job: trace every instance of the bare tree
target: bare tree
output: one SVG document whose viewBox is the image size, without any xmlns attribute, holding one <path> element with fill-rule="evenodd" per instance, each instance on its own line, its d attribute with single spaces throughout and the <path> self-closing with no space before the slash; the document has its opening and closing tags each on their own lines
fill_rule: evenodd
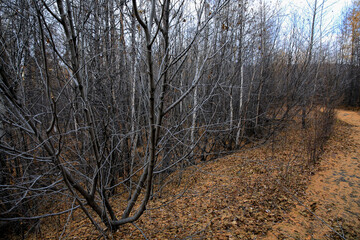
<svg viewBox="0 0 360 240">
<path fill-rule="evenodd" d="M 331 63 L 324 60 L 333 53 L 318 38 L 318 3 L 312 10 L 313 21 L 310 27 L 294 21 L 287 39 L 280 36 L 283 18 L 279 8 L 265 1 L 254 3 L 244 0 L 239 2 L 226 0 L 204 1 L 137 0 L 116 2 L 107 0 L 87 1 L 70 0 L 42 1 L 6 0 L 0 3 L 0 117 L 0 169 L 1 173 L 0 184 L 0 221 L 36 221 L 44 217 L 67 213 L 71 214 L 76 209 L 81 209 L 99 232 L 105 235 L 105 229 L 116 230 L 122 225 L 136 221 L 144 212 L 150 200 L 159 196 L 166 182 L 174 180 L 173 171 L 210 159 L 251 142 L 264 142 L 303 107 L 305 113 L 325 95 L 332 99 L 336 88 L 341 83 L 332 78 Z M 50 199 L 54 201 L 67 201 L 68 210 L 51 206 L 52 214 L 39 215 L 39 205 Z M 341 66 L 337 65 L 336 73 L 339 77 Z M 306 45 L 301 40 L 301 36 L 309 40 Z M 304 29 L 308 29 L 310 34 L 303 36 Z M 121 203 L 114 203 L 114 199 L 122 199 Z M 315 47 L 321 42 L 320 51 Z"/>
</svg>

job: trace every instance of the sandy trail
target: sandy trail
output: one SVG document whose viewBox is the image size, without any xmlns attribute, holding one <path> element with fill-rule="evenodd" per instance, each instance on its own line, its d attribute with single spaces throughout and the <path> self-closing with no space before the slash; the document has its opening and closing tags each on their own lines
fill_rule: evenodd
<svg viewBox="0 0 360 240">
<path fill-rule="evenodd" d="M 313 176 L 310 184 L 306 192 L 306 198 L 304 202 L 299 202 L 296 207 L 290 213 L 285 216 L 284 221 L 274 226 L 272 231 L 268 233 L 266 239 L 360 239 L 360 115 L 356 112 L 341 110 L 337 110 L 337 118 L 342 121 L 348 124 L 347 128 L 349 135 L 345 142 L 330 142 L 322 161 L 320 164 L 320 171 Z"/>
</svg>

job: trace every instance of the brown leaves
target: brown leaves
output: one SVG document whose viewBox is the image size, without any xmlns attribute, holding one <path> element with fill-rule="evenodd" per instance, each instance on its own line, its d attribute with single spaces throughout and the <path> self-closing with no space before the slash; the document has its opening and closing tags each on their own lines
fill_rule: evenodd
<svg viewBox="0 0 360 240">
<path fill-rule="evenodd" d="M 147 214 L 153 221 L 149 222 L 148 216 L 141 218 L 139 225 L 148 237 L 163 239 L 173 238 L 198 237 L 224 239 L 252 239 L 258 236 L 264 236 L 274 223 L 281 221 L 283 213 L 294 206 L 293 200 L 277 183 L 282 177 L 281 165 L 282 167 L 299 147 L 289 147 L 286 143 L 297 144 L 301 141 L 300 134 L 295 134 L 285 141 L 276 143 L 277 152 L 271 154 L 271 144 L 257 149 L 250 149 L 245 152 L 234 154 L 198 167 L 201 171 L 191 175 L 198 181 L 187 181 L 186 176 L 191 169 L 185 170 L 183 184 L 190 186 L 185 196 L 166 206 L 159 211 L 153 211 Z M 304 163 L 293 161 L 291 170 L 294 174 L 283 184 L 291 185 L 294 191 L 303 189 L 307 181 L 298 181 L 308 173 L 297 167 Z M 141 237 L 139 232 L 133 232 L 134 236 Z M 162 200 L 169 201 L 172 196 L 168 196 Z M 125 237 L 124 232 L 116 237 Z M 151 204 L 157 206 L 157 201 Z"/>
<path fill-rule="evenodd" d="M 182 181 L 180 185 L 178 179 L 179 173 L 175 172 L 170 178 L 176 179 L 165 187 L 161 198 L 154 199 L 149 205 L 145 214 L 136 222 L 136 226 L 129 224 L 124 226 L 113 235 L 114 239 L 142 239 L 144 234 L 148 238 L 158 239 L 181 238 L 190 237 L 194 238 L 221 239 L 253 239 L 257 237 L 265 236 L 266 232 L 276 223 L 282 221 L 284 212 L 288 211 L 294 206 L 294 202 L 288 192 L 284 191 L 283 185 L 293 192 L 302 192 L 306 186 L 310 172 L 304 169 L 304 151 L 301 146 L 302 136 L 300 128 L 290 128 L 278 136 L 274 141 L 256 149 L 250 148 L 245 151 L 233 154 L 211 162 L 207 162 L 189 168 L 182 172 Z M 68 236 L 75 236 L 79 234 L 85 238 L 95 236 L 88 233 L 93 228 L 91 224 L 83 222 L 78 214 L 74 220 L 68 230 L 72 233 Z M 117 215 L 121 215 L 122 204 L 115 204 Z M 121 203 L 126 202 L 123 198 L 111 198 L 112 202 Z M 184 193 L 178 199 L 179 193 Z"/>
</svg>

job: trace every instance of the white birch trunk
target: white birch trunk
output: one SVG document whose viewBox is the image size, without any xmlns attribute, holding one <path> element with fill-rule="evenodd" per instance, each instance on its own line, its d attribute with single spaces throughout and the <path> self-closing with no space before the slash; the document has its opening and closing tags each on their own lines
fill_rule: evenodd
<svg viewBox="0 0 360 240">
<path fill-rule="evenodd" d="M 196 124 L 198 105 L 198 87 L 197 84 L 194 90 L 193 101 L 193 106 L 192 121 L 190 138 L 191 142 L 192 149 L 194 149 L 195 145 L 195 134 Z M 198 79 L 200 76 L 199 77 L 200 72 L 199 65 L 199 57 L 197 57 L 196 62 L 196 71 L 194 79 Z M 193 150 L 191 155 L 193 156 Z"/>
<path fill-rule="evenodd" d="M 240 74 L 240 93 L 239 110 L 239 116 L 240 116 L 239 120 L 237 133 L 236 138 L 236 145 L 238 145 L 240 140 L 241 130 L 242 115 L 243 103 L 243 84 L 244 80 L 243 71 L 243 63 L 241 63 Z"/>
<path fill-rule="evenodd" d="M 244 92 L 243 88 L 244 78 L 243 53 L 243 49 L 244 21 L 244 9 L 245 9 L 244 5 L 244 1 L 242 1 L 241 4 L 240 20 L 241 24 L 240 28 L 239 45 L 239 53 L 240 73 L 240 90 L 239 109 L 239 120 L 237 128 L 238 128 L 236 136 L 236 140 L 234 144 L 239 145 L 240 138 L 241 134 L 241 129 L 243 105 L 243 96 Z"/>
</svg>

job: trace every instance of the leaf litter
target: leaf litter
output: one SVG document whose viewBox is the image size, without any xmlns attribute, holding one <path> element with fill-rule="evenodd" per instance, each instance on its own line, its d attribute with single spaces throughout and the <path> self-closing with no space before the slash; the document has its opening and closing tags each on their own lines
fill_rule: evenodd
<svg viewBox="0 0 360 240">
<path fill-rule="evenodd" d="M 170 176 L 173 180 L 163 189 L 160 196 L 152 200 L 143 216 L 134 224 L 127 224 L 114 233 L 109 233 L 109 238 L 120 239 L 199 239 L 285 239 L 289 238 L 302 239 L 314 236 L 315 232 L 319 230 L 321 236 L 328 236 L 330 240 L 337 237 L 330 229 L 323 226 L 317 229 L 309 228 L 311 224 L 325 225 L 311 213 L 315 213 L 333 228 L 344 233 L 348 239 L 357 239 L 352 237 L 359 236 L 359 208 L 353 204 L 340 209 L 336 200 L 322 201 L 324 197 L 318 188 L 330 188 L 333 183 L 327 178 L 329 174 L 333 174 L 335 170 L 339 172 L 339 157 L 354 158 L 359 157 L 359 136 L 354 143 L 353 134 L 354 126 L 338 120 L 335 126 L 334 134 L 329 140 L 321 159 L 320 164 L 313 166 L 308 165 L 305 140 L 307 131 L 302 130 L 300 124 L 294 124 L 264 145 L 254 148 L 250 147 L 237 153 L 189 167 L 181 173 L 176 171 Z M 65 216 L 55 217 L 57 225 L 50 221 L 42 222 L 41 239 L 57 239 L 61 236 L 67 239 L 97 239 L 101 237 L 81 211 L 75 210 L 71 217 Z M 111 201 L 119 204 L 115 210 L 120 216 L 122 207 L 126 200 L 115 196 Z M 345 193 L 359 201 L 360 183 L 355 191 Z M 347 220 L 346 209 L 354 215 L 351 219 Z M 360 170 L 358 159 L 357 172 L 353 172 L 355 180 Z M 69 221 L 66 228 L 61 228 L 65 221 Z M 331 184 L 327 186 L 321 185 L 328 180 Z M 336 196 L 337 192 L 328 193 Z M 329 189 L 335 192 L 340 189 Z M 32 235 L 32 239 L 40 236 Z M 337 200 L 342 198 L 333 198 Z"/>
</svg>

